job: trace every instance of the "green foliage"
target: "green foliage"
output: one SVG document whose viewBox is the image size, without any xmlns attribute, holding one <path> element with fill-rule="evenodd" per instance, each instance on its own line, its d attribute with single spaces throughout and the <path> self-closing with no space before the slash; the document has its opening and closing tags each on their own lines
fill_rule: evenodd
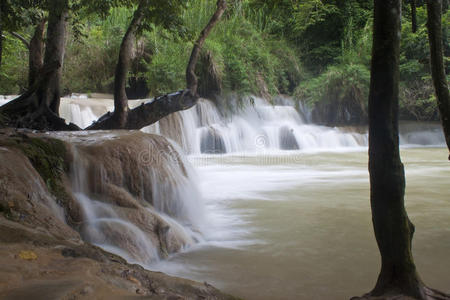
<svg viewBox="0 0 450 300">
<path fill-rule="evenodd" d="M 185 88 L 185 75 L 184 71 L 188 62 L 189 52 L 192 47 L 191 43 L 183 43 L 177 42 L 173 36 L 167 37 L 167 32 L 158 28 L 147 35 L 147 47 L 152 55 L 150 63 L 146 63 L 148 71 L 144 76 L 146 76 L 151 94 L 156 96 Z"/>
<path fill-rule="evenodd" d="M 246 6 L 239 2 L 235 2 L 228 11 L 226 17 L 216 27 L 206 41 L 203 52 L 209 52 L 213 58 L 215 71 L 221 80 L 224 91 L 233 91 L 243 94 L 264 94 L 291 93 L 302 77 L 302 69 L 296 53 L 284 40 L 267 35 L 246 17 Z M 185 70 L 192 46 L 192 42 L 180 44 L 178 40 L 159 28 L 148 39 L 150 47 L 156 49 L 148 67 L 147 77 L 152 94 L 159 94 L 179 89 L 185 87 Z M 215 8 L 215 1 L 192 1 L 183 16 L 183 23 L 197 36 L 208 21 Z"/>
<path fill-rule="evenodd" d="M 412 32 L 411 20 L 408 14 L 403 19 L 401 48 L 400 59 L 400 116 L 406 119 L 429 120 L 439 120 L 436 101 L 430 74 L 431 74 L 430 67 L 428 37 L 426 25 L 427 20 L 426 7 L 417 7 L 417 22 L 418 26 L 416 34 Z M 443 16 L 442 20 L 444 43 L 444 49 L 449 49 L 448 40 L 449 42 L 450 13 L 448 10 Z M 444 51 L 444 60 L 449 60 L 450 50 Z M 447 61 L 447 75 L 450 70 L 450 65 Z"/>
<path fill-rule="evenodd" d="M 260 0 L 251 0 L 248 4 L 255 22 L 259 24 L 268 32 L 274 35 L 286 37 L 298 50 L 304 64 L 311 73 L 318 74 L 325 70 L 331 64 L 336 63 L 336 59 L 340 56 L 340 47 L 347 30 L 358 30 L 364 27 L 372 12 L 372 5 L 371 1 L 356 0 L 349 0 L 345 1 L 341 0 L 307 0 L 303 1 L 275 0 L 266 1 Z M 352 23 L 352 27 L 349 27 L 349 19 Z M 263 11 L 265 13 L 258 13 L 257 10 Z"/>
<path fill-rule="evenodd" d="M 47 1 L 41 0 L 1 0 L 0 20 L 2 27 L 2 31 L 16 31 L 28 26 L 35 24 L 42 18 L 44 14 L 43 9 L 47 6 Z"/>
<path fill-rule="evenodd" d="M 330 66 L 327 70 L 319 76 L 303 82 L 296 90 L 295 93 L 296 97 L 305 100 L 309 105 L 314 107 L 314 104 L 321 103 L 319 104 L 336 102 L 343 103 L 349 102 L 360 103 L 364 106 L 367 106 L 368 95 L 370 80 L 370 71 L 368 67 L 362 64 L 347 63 L 335 66 Z"/>
<path fill-rule="evenodd" d="M 11 94 L 16 94 L 24 90 L 27 86 L 28 81 L 27 77 L 28 71 L 28 49 L 25 48 L 22 42 L 8 34 L 7 34 L 3 41 L 3 54 L 4 58 L 0 70 L 0 94 L 6 95 Z"/>
<path fill-rule="evenodd" d="M 81 37 L 76 37 L 72 35 L 67 44 L 66 57 L 64 66 L 62 87 L 65 92 L 111 92 L 114 80 L 114 73 L 121 41 L 132 14 L 132 10 L 125 8 L 116 8 L 111 10 L 108 16 L 104 19 L 100 19 L 96 16 L 92 16 L 87 19 L 86 26 L 90 29 L 85 31 L 85 36 Z"/>
<path fill-rule="evenodd" d="M 360 0 L 228 0 L 229 7 L 222 20 L 207 39 L 196 70 L 200 84 L 199 90 L 219 89 L 225 94 L 233 92 L 239 95 L 257 94 L 269 97 L 278 93 L 293 94 L 317 108 L 359 105 L 364 111 L 368 95 L 372 29 L 372 1 Z M 129 76 L 146 78 L 151 94 L 155 96 L 185 88 L 185 69 L 195 40 L 215 10 L 216 0 L 171 0 L 143 1 L 133 0 L 70 0 L 71 24 L 63 75 L 63 88 L 64 92 L 111 92 L 120 44 L 135 11 L 140 3 L 145 3 L 144 22 L 140 29 Z M 409 6 L 404 6 L 400 67 L 401 78 L 400 93 L 401 116 L 406 118 L 437 119 L 437 111 L 430 76 L 428 40 L 426 26 L 426 10 L 422 5 L 417 8 L 418 31 L 412 34 Z M 24 90 L 27 80 L 27 51 L 21 42 L 6 34 L 3 65 L 0 71 L 0 94 L 17 93 Z M 2 21 L 7 30 L 16 29 L 26 36 L 30 36 L 33 22 L 54 0 L 4 0 L 7 9 L 2 12 Z M 448 74 L 450 70 L 450 10 L 443 15 L 444 48 Z"/>
<path fill-rule="evenodd" d="M 324 107 L 343 106 L 351 107 L 351 103 L 361 103 L 367 105 L 371 48 L 372 25 L 370 21 L 365 24 L 361 24 L 362 16 L 370 14 L 370 10 L 365 12 L 364 6 L 357 6 L 345 8 L 346 20 L 340 34 L 340 42 L 341 48 L 338 55 L 333 59 L 333 63 L 323 72 L 312 76 L 298 87 L 295 94 L 298 98 L 307 101 L 313 108 L 324 111 Z M 417 13 L 418 29 L 416 33 L 412 33 L 410 16 L 407 12 L 403 18 L 400 64 L 400 116 L 406 119 L 429 120 L 437 120 L 438 116 L 436 102 L 430 76 L 429 49 L 426 25 L 426 11 L 424 7 L 417 7 Z M 449 11 L 443 15 L 444 43 L 444 48 L 448 49 L 449 45 L 445 41 L 449 41 Z M 310 58 L 305 58 L 307 66 L 313 52 L 307 52 Z M 322 48 L 314 49 L 323 55 Z M 446 51 L 447 61 L 450 51 Z M 321 25 L 319 20 L 316 25 L 308 27 Z M 339 0 L 335 3 L 339 7 Z M 336 46 L 333 51 L 337 51 Z"/>
<path fill-rule="evenodd" d="M 330 125 L 344 124 L 348 122 L 357 123 L 366 122 L 368 97 L 370 81 L 370 64 L 372 36 L 371 31 L 372 25 L 370 21 L 365 24 L 365 26 L 359 29 L 356 28 L 351 16 L 347 22 L 341 44 L 340 55 L 335 59 L 337 63 L 328 67 L 324 72 L 319 75 L 314 75 L 309 79 L 301 83 L 294 93 L 296 97 L 306 102 L 319 116 L 316 121 L 322 121 L 321 119 L 326 118 Z"/>
</svg>

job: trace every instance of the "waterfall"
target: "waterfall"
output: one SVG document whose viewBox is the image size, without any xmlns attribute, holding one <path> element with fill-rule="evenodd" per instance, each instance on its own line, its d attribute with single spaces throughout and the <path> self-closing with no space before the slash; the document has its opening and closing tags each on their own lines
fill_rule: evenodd
<svg viewBox="0 0 450 300">
<path fill-rule="evenodd" d="M 368 135 L 366 127 L 330 127 L 314 125 L 311 121 L 311 112 L 304 102 L 294 102 L 291 98 L 279 96 L 274 99 L 273 104 L 261 98 L 255 97 L 249 97 L 242 102 L 232 115 L 226 117 L 219 110 L 214 103 L 206 99 L 200 99 L 196 106 L 188 110 L 175 113 L 148 127 L 142 129 L 142 131 L 165 136 L 180 146 L 186 154 L 262 153 L 277 153 L 285 151 L 331 151 L 362 148 L 368 146 Z M 68 122 L 72 122 L 83 128 L 87 127 L 108 111 L 114 111 L 113 99 L 93 99 L 81 94 L 75 94 L 68 98 L 61 98 L 60 115 Z M 409 123 L 400 125 L 400 143 L 404 146 L 444 146 L 445 140 L 441 127 L 437 124 L 415 123 Z M 129 101 L 129 107 L 133 108 L 150 99 Z M 12 97 L 1 96 L 0 105 L 9 101 Z"/>
<path fill-rule="evenodd" d="M 55 133 L 56 137 L 70 143 L 72 160 L 71 169 L 71 178 L 73 195 L 80 207 L 83 221 L 79 229 L 83 239 L 106 250 L 121 256 L 130 262 L 147 266 L 172 253 L 177 252 L 201 240 L 204 227 L 201 197 L 194 181 L 196 177 L 189 165 L 175 147 L 161 137 L 138 132 L 95 132 L 89 135 L 81 133 Z"/>
<path fill-rule="evenodd" d="M 277 153 L 294 150 L 301 151 L 330 151 L 354 149 L 360 149 L 368 146 L 368 132 L 366 127 L 333 127 L 319 126 L 311 123 L 311 112 L 305 104 L 300 102 L 296 109 L 292 99 L 281 97 L 277 98 L 274 105 L 261 98 L 254 97 L 246 100 L 240 109 L 230 117 L 223 117 L 215 105 L 209 100 L 201 99 L 197 105 L 191 109 L 173 114 L 157 123 L 142 130 L 163 135 L 179 144 L 187 154 L 258 153 Z M 405 146 L 443 146 L 445 142 L 442 130 L 438 124 L 413 123 L 418 125 L 414 127 L 401 125 L 400 143 Z"/>
</svg>

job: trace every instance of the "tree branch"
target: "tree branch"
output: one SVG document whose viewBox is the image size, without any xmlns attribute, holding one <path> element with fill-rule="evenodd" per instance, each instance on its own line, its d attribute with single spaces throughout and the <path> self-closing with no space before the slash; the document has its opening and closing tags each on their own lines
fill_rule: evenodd
<svg viewBox="0 0 450 300">
<path fill-rule="evenodd" d="M 26 39 L 22 36 L 19 34 L 15 32 L 10 32 L 10 34 L 14 37 L 18 39 L 24 44 L 27 49 L 30 49 L 30 45 L 27 39 Z"/>
<path fill-rule="evenodd" d="M 187 87 L 193 95 L 197 95 L 198 81 L 197 77 L 195 74 L 195 68 L 198 61 L 199 55 L 205 41 L 208 36 L 213 28 L 220 20 L 227 6 L 226 0 L 217 0 L 217 8 L 214 14 L 211 18 L 209 22 L 200 34 L 194 45 L 190 58 L 186 71 L 186 79 Z"/>
</svg>

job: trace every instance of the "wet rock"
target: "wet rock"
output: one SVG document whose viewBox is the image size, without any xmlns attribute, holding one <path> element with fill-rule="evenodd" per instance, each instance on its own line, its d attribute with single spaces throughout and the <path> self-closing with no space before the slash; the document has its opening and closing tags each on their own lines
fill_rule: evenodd
<svg viewBox="0 0 450 300">
<path fill-rule="evenodd" d="M 280 148 L 283 150 L 296 150 L 300 149 L 292 129 L 286 126 L 280 128 L 279 137 Z"/>
<path fill-rule="evenodd" d="M 213 128 L 208 128 L 202 133 L 201 142 L 201 152 L 207 154 L 222 154 L 226 153 L 226 149 L 224 141 L 222 137 L 218 131 Z"/>
</svg>

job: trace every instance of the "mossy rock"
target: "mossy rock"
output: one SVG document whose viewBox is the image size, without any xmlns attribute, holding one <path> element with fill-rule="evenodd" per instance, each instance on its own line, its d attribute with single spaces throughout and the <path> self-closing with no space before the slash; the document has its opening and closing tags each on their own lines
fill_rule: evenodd
<svg viewBox="0 0 450 300">
<path fill-rule="evenodd" d="M 69 171 L 69 165 L 66 159 L 67 154 L 67 150 L 64 142 L 56 139 L 45 137 L 31 137 L 21 132 L 17 132 L 14 134 L 9 136 L 9 138 L 0 140 L 0 146 L 11 147 L 18 149 L 28 158 L 33 166 L 40 175 L 42 179 L 46 184 L 50 192 L 56 197 L 58 201 L 62 201 L 68 196 L 63 185 L 62 179 L 65 172 Z"/>
</svg>

